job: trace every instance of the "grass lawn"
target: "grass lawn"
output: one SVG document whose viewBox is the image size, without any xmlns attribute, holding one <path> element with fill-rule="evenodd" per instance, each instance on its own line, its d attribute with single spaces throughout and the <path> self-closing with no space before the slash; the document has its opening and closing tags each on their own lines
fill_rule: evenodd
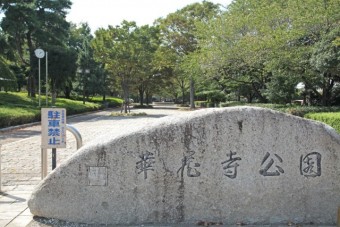
<svg viewBox="0 0 340 227">
<path fill-rule="evenodd" d="M 41 111 L 38 105 L 39 101 L 37 96 L 36 98 L 32 98 L 28 97 L 26 92 L 0 92 L 0 128 L 8 127 L 36 121 L 40 121 L 41 115 Z M 67 115 L 69 115 L 97 110 L 103 108 L 102 104 L 98 102 L 98 103 L 87 102 L 83 105 L 82 101 L 77 101 L 61 98 L 57 98 L 55 106 L 62 108 L 66 108 L 67 112 Z M 41 96 L 41 102 L 43 108 L 46 104 L 45 96 Z M 51 100 L 49 100 L 49 105 L 51 105 Z"/>
</svg>

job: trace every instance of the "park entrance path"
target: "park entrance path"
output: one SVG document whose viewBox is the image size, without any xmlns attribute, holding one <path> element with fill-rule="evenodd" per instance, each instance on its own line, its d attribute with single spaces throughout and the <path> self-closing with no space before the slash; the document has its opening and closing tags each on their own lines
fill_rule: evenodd
<svg viewBox="0 0 340 227">
<path fill-rule="evenodd" d="M 27 206 L 27 202 L 34 188 L 41 180 L 41 148 L 40 125 L 33 125 L 23 128 L 10 131 L 0 131 L 1 156 L 1 180 L 0 184 L 1 188 L 0 197 L 0 227 L 20 227 L 25 226 L 32 222 L 33 218 Z M 68 118 L 67 123 L 75 127 L 81 133 L 84 145 L 100 136 L 109 134 L 116 135 L 140 129 L 159 120 L 159 118 L 166 116 L 185 113 L 185 111 L 180 111 L 174 108 L 155 108 L 153 109 L 131 109 L 131 112 L 144 112 L 148 115 L 137 117 L 115 117 L 109 116 L 112 111 L 120 111 L 118 110 L 107 110 Z M 71 133 L 67 132 L 67 148 L 57 150 L 57 165 L 65 161 L 76 152 L 76 141 L 74 137 Z M 51 172 L 51 150 L 48 150 L 48 171 Z"/>
<path fill-rule="evenodd" d="M 70 223 L 64 223 L 60 224 L 55 220 L 35 221 L 27 206 L 27 202 L 34 188 L 41 180 L 41 172 L 40 125 L 34 125 L 10 131 L 0 131 L 1 157 L 1 164 L 2 174 L 1 178 L 0 207 L 0 227 L 42 227 L 55 226 L 71 227 L 89 226 L 87 225 L 78 225 Z M 78 129 L 82 136 L 84 145 L 105 134 L 119 135 L 119 134 L 140 129 L 159 120 L 159 118 L 171 115 L 183 114 L 187 112 L 171 108 L 162 107 L 158 108 L 141 110 L 133 109 L 130 112 L 145 112 L 148 116 L 134 117 L 110 117 L 109 114 L 113 111 L 120 111 L 118 110 L 107 110 L 68 118 L 67 123 Z M 66 160 L 76 152 L 76 141 L 72 134 L 67 131 L 67 145 L 66 149 L 57 149 L 57 166 Z M 265 225 L 265 227 L 280 227 L 291 226 L 318 227 L 318 225 L 297 225 L 288 223 L 285 225 Z M 196 223 L 191 225 L 160 225 L 163 227 L 188 227 L 203 226 Z M 49 164 L 48 171 L 51 172 L 51 150 L 49 150 Z M 153 225 L 143 225 L 146 227 L 156 227 Z M 242 225 L 228 226 L 231 227 L 238 227 Z M 255 226 L 246 225 L 249 227 Z M 326 227 L 332 226 L 322 226 Z"/>
</svg>

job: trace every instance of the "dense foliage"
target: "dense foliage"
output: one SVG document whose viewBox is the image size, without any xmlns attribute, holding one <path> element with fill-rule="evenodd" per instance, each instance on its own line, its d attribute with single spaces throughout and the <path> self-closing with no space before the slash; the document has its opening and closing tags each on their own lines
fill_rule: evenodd
<svg viewBox="0 0 340 227">
<path fill-rule="evenodd" d="M 243 96 L 249 102 L 256 100 L 263 102 L 288 103 L 293 99 L 303 99 L 305 103 L 326 105 L 337 104 L 338 100 L 339 64 L 339 47 L 334 42 L 340 35 L 339 30 L 340 16 L 339 12 L 340 0 L 304 0 L 300 1 L 290 0 L 236 0 L 229 6 L 227 11 L 217 20 L 212 21 L 208 26 L 203 26 L 200 34 L 204 35 L 200 44 L 202 48 L 200 56 L 202 60 L 200 65 L 205 67 L 206 78 L 215 80 L 217 86 L 223 87 L 227 93 L 234 93 L 239 101 Z M 300 81 L 305 87 L 297 91 L 296 86 Z"/>
<path fill-rule="evenodd" d="M 173 100 L 184 104 L 190 100 L 193 105 L 194 97 L 199 101 L 209 101 L 215 105 L 222 100 L 285 104 L 297 99 L 307 105 L 317 105 L 328 106 L 340 104 L 340 0 L 234 0 L 227 8 L 206 1 L 192 4 L 155 21 L 154 25 L 137 26 L 134 21 L 124 21 L 118 26 L 98 29 L 92 32 L 87 24 L 73 25 L 66 21 L 66 12 L 72 6 L 70 0 L 32 0 L 26 1 L 4 0 L 0 2 L 0 10 L 4 15 L 1 21 L 0 40 L 0 86 L 4 91 L 26 89 L 33 98 L 37 90 L 38 61 L 34 54 L 35 48 L 42 48 L 49 53 L 49 74 L 48 85 L 54 97 L 61 95 L 70 98 L 82 98 L 84 103 L 97 95 L 101 95 L 104 102 L 107 94 L 123 97 L 125 107 L 131 98 L 143 105 L 155 100 Z M 42 61 L 42 68 L 46 67 Z"/>
</svg>

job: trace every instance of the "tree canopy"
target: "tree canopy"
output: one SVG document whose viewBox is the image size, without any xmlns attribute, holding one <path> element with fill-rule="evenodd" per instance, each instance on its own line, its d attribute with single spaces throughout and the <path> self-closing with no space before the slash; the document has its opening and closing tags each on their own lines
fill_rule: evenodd
<svg viewBox="0 0 340 227">
<path fill-rule="evenodd" d="M 137 26 L 135 21 L 122 21 L 120 25 L 101 28 L 92 33 L 87 24 L 71 25 L 65 20 L 66 13 L 71 6 L 71 0 L 35 0 L 25 1 L 3 0 L 0 4 L 4 17 L 1 21 L 0 44 L 0 60 L 1 78 L 16 78 L 18 86 L 23 83 L 22 78 L 27 76 L 27 87 L 29 95 L 34 95 L 36 89 L 37 61 L 33 51 L 39 47 L 56 54 L 50 60 L 65 67 L 53 69 L 50 82 L 56 92 L 64 92 L 65 96 L 70 97 L 72 92 L 88 100 L 90 95 L 102 94 L 104 100 L 106 94 L 121 95 L 127 104 L 131 97 L 137 98 L 141 105 L 150 101 L 153 95 L 169 98 L 186 103 L 189 92 L 192 104 L 196 87 L 196 99 L 209 99 L 217 102 L 227 100 L 245 100 L 249 102 L 262 102 L 289 103 L 295 99 L 303 99 L 308 105 L 335 105 L 340 103 L 339 69 L 340 23 L 340 0 L 235 0 L 225 8 L 207 1 L 194 3 L 156 20 L 153 25 Z"/>
</svg>

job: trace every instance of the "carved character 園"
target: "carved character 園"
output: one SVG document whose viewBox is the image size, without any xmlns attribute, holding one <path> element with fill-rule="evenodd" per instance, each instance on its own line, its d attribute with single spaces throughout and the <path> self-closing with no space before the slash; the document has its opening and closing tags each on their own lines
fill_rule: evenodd
<svg viewBox="0 0 340 227">
<path fill-rule="evenodd" d="M 305 156 L 301 155 L 300 160 L 300 174 L 306 177 L 314 177 L 321 176 L 321 154 L 317 152 L 313 152 L 311 153 L 310 153 Z"/>
</svg>

